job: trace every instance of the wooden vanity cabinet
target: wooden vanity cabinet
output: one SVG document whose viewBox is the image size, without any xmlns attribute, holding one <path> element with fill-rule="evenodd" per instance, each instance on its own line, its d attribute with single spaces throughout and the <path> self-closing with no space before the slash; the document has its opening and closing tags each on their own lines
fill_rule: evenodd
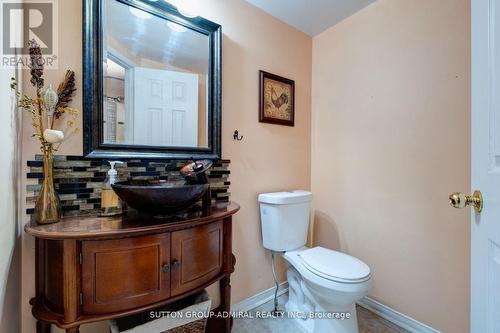
<svg viewBox="0 0 500 333">
<path fill-rule="evenodd" d="M 224 230 L 222 222 L 216 222 L 205 226 L 193 229 L 189 229 L 173 232 L 171 236 L 172 248 L 171 295 L 176 296 L 184 293 L 194 288 L 211 280 L 223 270 L 223 236 Z"/>
<path fill-rule="evenodd" d="M 36 237 L 36 295 L 32 300 L 33 314 L 37 319 L 37 333 L 49 332 L 49 325 L 54 324 L 68 332 L 78 332 L 80 324 L 126 316 L 153 309 L 199 292 L 214 282 L 220 281 L 221 305 L 216 311 L 230 311 L 230 275 L 234 270 L 235 260 L 231 250 L 231 232 L 232 216 L 240 207 L 231 203 L 213 208 L 210 215 L 171 221 L 139 221 L 143 217 L 91 218 L 71 218 L 54 225 L 45 226 L 27 225 L 24 230 Z M 209 332 L 231 332 L 230 318 L 222 320 L 209 319 Z"/>
<path fill-rule="evenodd" d="M 82 267 L 82 314 L 100 314 L 125 310 L 157 302 L 170 297 L 170 269 L 162 269 L 170 264 L 170 233 L 131 238 L 91 241 L 81 241 Z"/>
</svg>

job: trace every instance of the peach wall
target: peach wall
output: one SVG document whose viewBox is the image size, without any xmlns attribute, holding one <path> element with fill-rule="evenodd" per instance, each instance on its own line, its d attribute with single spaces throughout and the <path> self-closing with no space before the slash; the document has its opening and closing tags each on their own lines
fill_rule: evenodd
<svg viewBox="0 0 500 333">
<path fill-rule="evenodd" d="M 340 249 L 364 260 L 372 268 L 374 283 L 371 297 L 443 332 L 465 333 L 469 331 L 469 274 L 470 256 L 469 213 L 449 208 L 447 198 L 451 191 L 470 192 L 470 39 L 469 0 L 379 0 L 313 39 L 313 79 L 312 190 L 314 194 L 315 244 Z"/>
<path fill-rule="evenodd" d="M 233 240 L 234 252 L 237 258 L 236 270 L 232 278 L 232 300 L 236 302 L 273 286 L 269 254 L 262 248 L 257 200 L 257 193 L 297 188 L 310 189 L 310 141 L 311 77 L 312 41 L 310 37 L 290 27 L 250 5 L 245 0 L 200 0 L 200 15 L 223 25 L 223 157 L 231 160 L 231 199 L 241 204 L 242 210 L 234 217 Z M 296 127 L 288 127 L 258 123 L 258 71 L 261 69 L 296 80 Z M 81 49 L 81 0 L 59 0 L 59 70 L 46 72 L 46 82 L 59 81 L 68 67 L 76 71 L 77 79 L 81 80 L 82 66 Z M 34 242 L 32 238 L 23 234 L 22 312 L 24 333 L 33 333 L 34 323 L 28 302 L 34 294 Z M 31 132 L 29 120 L 25 117 L 23 124 L 26 132 L 23 142 L 23 163 L 37 152 L 37 143 L 29 137 Z M 61 154 L 82 154 L 82 136 L 76 136 L 62 146 Z M 83 327 L 82 332 L 107 332 L 102 324 Z M 237 128 L 244 137 L 243 142 L 232 141 L 232 133 Z M 81 108 L 81 81 L 77 84 L 79 91 L 73 106 Z"/>
</svg>

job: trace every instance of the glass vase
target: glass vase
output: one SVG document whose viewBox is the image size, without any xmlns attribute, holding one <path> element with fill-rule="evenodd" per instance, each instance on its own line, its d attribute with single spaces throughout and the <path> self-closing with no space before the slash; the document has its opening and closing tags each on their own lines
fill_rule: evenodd
<svg viewBox="0 0 500 333">
<path fill-rule="evenodd" d="M 58 222 L 61 218 L 61 205 L 59 197 L 54 187 L 53 168 L 53 161 L 54 153 L 52 147 L 48 147 L 44 149 L 43 160 L 43 172 L 44 176 L 39 195 L 36 201 L 34 212 L 34 216 L 36 224 L 49 224 Z"/>
</svg>

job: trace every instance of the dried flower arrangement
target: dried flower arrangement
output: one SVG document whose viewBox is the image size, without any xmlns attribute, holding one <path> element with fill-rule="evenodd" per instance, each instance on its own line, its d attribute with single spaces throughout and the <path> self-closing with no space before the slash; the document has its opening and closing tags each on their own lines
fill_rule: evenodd
<svg viewBox="0 0 500 333">
<path fill-rule="evenodd" d="M 15 91 L 19 101 L 19 107 L 29 112 L 32 118 L 32 123 L 35 133 L 32 135 L 40 140 L 42 154 L 46 151 L 57 151 L 66 135 L 66 139 L 70 136 L 78 132 L 79 128 L 75 126 L 76 120 L 80 114 L 79 110 L 69 107 L 76 91 L 75 84 L 75 73 L 71 70 L 67 70 L 65 77 L 58 87 L 57 92 L 53 90 L 51 84 L 43 93 L 44 83 L 44 66 L 43 59 L 40 47 L 34 39 L 29 41 L 30 65 L 31 83 L 36 89 L 36 98 L 32 98 L 19 92 L 17 83 L 14 77 L 11 80 L 11 88 Z M 65 114 L 69 116 L 62 131 L 54 129 L 55 121 Z"/>
<path fill-rule="evenodd" d="M 20 108 L 30 113 L 34 130 L 33 137 L 37 137 L 40 143 L 40 148 L 44 158 L 44 180 L 36 203 L 34 216 L 37 223 L 53 223 L 59 221 L 61 216 L 61 211 L 59 199 L 54 187 L 52 170 L 53 166 L 53 155 L 59 148 L 63 141 L 79 131 L 75 123 L 81 111 L 69 107 L 76 91 L 75 82 L 75 73 L 71 70 L 67 70 L 65 77 L 58 87 L 57 92 L 53 90 L 51 84 L 44 92 L 44 62 L 40 46 L 33 38 L 28 42 L 30 59 L 29 65 L 31 77 L 30 82 L 36 89 L 36 97 L 32 98 L 19 92 L 16 78 L 11 78 L 11 89 L 15 91 Z M 55 125 L 63 125 L 60 130 L 55 129 Z"/>
</svg>

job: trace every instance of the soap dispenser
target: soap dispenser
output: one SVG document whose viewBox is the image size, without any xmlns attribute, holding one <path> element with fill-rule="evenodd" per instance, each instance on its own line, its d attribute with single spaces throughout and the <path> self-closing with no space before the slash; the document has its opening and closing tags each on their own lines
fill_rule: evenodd
<svg viewBox="0 0 500 333">
<path fill-rule="evenodd" d="M 118 161 L 108 161 L 111 167 L 107 174 L 104 186 L 103 185 L 101 196 L 101 216 L 109 216 L 118 215 L 122 213 L 122 204 L 120 199 L 114 191 L 111 185 L 117 181 L 118 177 L 118 173 L 116 169 L 115 170 L 115 165 L 120 165 L 125 163 Z"/>
</svg>

